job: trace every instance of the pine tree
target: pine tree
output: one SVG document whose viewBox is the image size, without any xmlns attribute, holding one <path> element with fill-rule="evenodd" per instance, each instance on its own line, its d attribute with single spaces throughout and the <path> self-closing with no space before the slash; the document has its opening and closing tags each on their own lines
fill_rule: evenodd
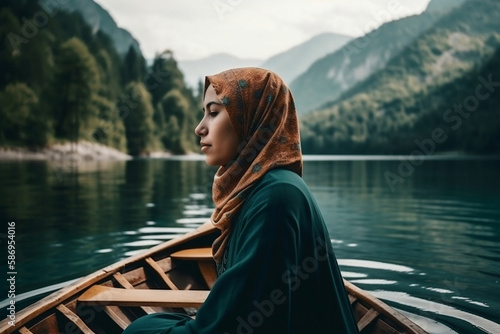
<svg viewBox="0 0 500 334">
<path fill-rule="evenodd" d="M 24 83 L 8 84 L 4 91 L 0 92 L 0 120 L 0 143 L 5 144 L 12 144 L 45 145 L 50 135 L 50 122 L 47 118 L 39 117 L 37 106 L 39 102 L 39 98 L 33 90 Z"/>
<path fill-rule="evenodd" d="M 155 126 L 153 122 L 153 118 L 154 112 L 150 93 L 147 90 L 143 83 L 137 82 L 130 82 L 127 86 L 125 94 L 130 98 L 126 103 L 121 101 L 118 107 L 124 116 L 124 121 L 126 132 L 128 153 L 132 155 L 146 155 L 158 147 L 156 138 L 153 135 L 155 131 Z"/>
<path fill-rule="evenodd" d="M 89 132 L 90 136 L 85 139 L 97 141 L 100 144 L 113 147 L 121 151 L 127 151 L 125 127 L 122 119 L 117 108 L 112 102 L 105 98 L 100 96 L 95 96 L 92 101 L 93 104 L 98 111 L 98 120 L 96 128 Z"/>
<path fill-rule="evenodd" d="M 85 44 L 78 37 L 73 37 L 61 45 L 56 58 L 57 68 L 56 78 L 57 96 L 54 107 L 55 113 L 55 132 L 57 137 L 77 141 L 79 140 L 80 132 L 85 133 L 94 129 L 96 125 L 98 111 L 92 103 L 92 100 L 99 90 L 99 75 L 96 62 L 94 58 L 89 52 Z"/>
<path fill-rule="evenodd" d="M 145 64 L 145 60 L 141 54 L 138 54 L 134 47 L 130 46 L 128 51 L 125 57 L 123 79 L 124 83 L 126 84 L 132 81 L 141 81 L 144 76 L 145 71 L 146 67 Z"/>
</svg>

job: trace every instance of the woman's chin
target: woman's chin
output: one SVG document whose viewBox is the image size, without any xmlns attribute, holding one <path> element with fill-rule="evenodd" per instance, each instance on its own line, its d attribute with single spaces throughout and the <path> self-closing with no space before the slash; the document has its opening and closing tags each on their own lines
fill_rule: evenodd
<svg viewBox="0 0 500 334">
<path fill-rule="evenodd" d="M 226 166 L 228 163 L 232 161 L 233 160 L 228 159 L 214 158 L 207 155 L 206 154 L 205 160 L 207 165 L 212 166 Z"/>
<path fill-rule="evenodd" d="M 205 159 L 207 165 L 210 166 L 220 166 L 217 162 L 210 158 L 211 157 L 206 156 Z"/>
</svg>

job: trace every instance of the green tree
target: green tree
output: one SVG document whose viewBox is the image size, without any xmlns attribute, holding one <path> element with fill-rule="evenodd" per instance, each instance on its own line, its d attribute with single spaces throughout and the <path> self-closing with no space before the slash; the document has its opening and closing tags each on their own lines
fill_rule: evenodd
<svg viewBox="0 0 500 334">
<path fill-rule="evenodd" d="M 17 144 L 42 145 L 46 144 L 50 134 L 50 125 L 48 120 L 38 114 L 39 110 L 37 107 L 39 102 L 38 97 L 34 91 L 24 83 L 8 84 L 4 91 L 0 92 L 0 120 L 0 143 L 9 144 Z"/>
<path fill-rule="evenodd" d="M 93 104 L 98 111 L 98 118 L 97 126 L 89 131 L 86 138 L 84 138 L 90 141 L 94 140 L 101 144 L 113 147 L 121 151 L 127 151 L 125 127 L 116 107 L 112 102 L 105 98 L 100 96 L 95 96 L 92 101 Z"/>
<path fill-rule="evenodd" d="M 100 49 L 97 53 L 95 57 L 100 75 L 101 83 L 99 87 L 99 95 L 107 98 L 112 99 L 116 98 L 122 90 L 120 82 L 120 76 L 119 69 L 114 62 L 108 51 L 104 49 Z"/>
<path fill-rule="evenodd" d="M 176 88 L 181 89 L 185 89 L 184 78 L 182 73 L 179 69 L 171 51 L 167 50 L 156 56 L 150 70 L 150 75 L 154 77 L 158 78 L 157 83 L 151 91 L 152 92 L 153 100 L 155 105 L 170 91 Z"/>
<path fill-rule="evenodd" d="M 24 145 L 45 145 L 55 140 L 77 140 L 82 139 L 94 141 L 136 154 L 143 154 L 153 150 L 167 149 L 181 154 L 194 149 L 197 141 L 193 131 L 201 112 L 200 97 L 196 100 L 191 90 L 186 87 L 183 76 L 171 52 L 167 50 L 156 57 L 152 66 L 148 69 L 141 51 L 131 48 L 125 56 L 118 55 L 112 39 L 100 30 L 96 31 L 87 24 L 82 13 L 60 11 L 45 22 L 40 22 L 40 6 L 37 0 L 3 0 L 0 10 L 0 89 L 3 99 L 9 106 L 17 105 L 21 110 L 3 108 L 0 112 L 1 143 Z M 137 83 L 144 80 L 139 89 Z M 18 99 L 24 94 L 25 101 Z"/>
<path fill-rule="evenodd" d="M 157 133 L 164 147 L 176 154 L 183 154 L 195 149 L 197 139 L 193 131 L 197 123 L 197 119 L 201 117 L 200 112 L 201 110 L 200 99 L 195 98 L 192 91 L 186 87 L 183 75 L 179 69 L 171 51 L 167 50 L 161 54 L 157 55 L 150 69 L 149 76 L 157 79 L 151 92 L 153 97 L 153 102 L 156 107 L 156 111 L 154 119 L 157 126 Z"/>
<path fill-rule="evenodd" d="M 12 12 L 10 8 L 0 8 L 0 67 L 2 70 L 2 75 L 0 75 L 0 88 L 4 87 L 9 83 L 16 79 L 19 65 L 18 58 L 20 51 L 18 47 L 18 43 L 23 43 L 18 38 L 21 29 L 21 25 L 16 15 Z"/>
<path fill-rule="evenodd" d="M 130 155 L 142 155 L 150 153 L 153 150 L 158 148 L 157 141 L 153 135 L 155 131 L 155 126 L 153 120 L 154 110 L 152 104 L 151 94 L 147 90 L 143 83 L 137 82 L 132 82 L 127 85 L 125 92 L 127 96 L 131 97 L 128 103 L 120 102 L 119 108 L 124 116 L 123 120 L 125 125 L 128 151 Z"/>
<path fill-rule="evenodd" d="M 99 90 L 99 75 L 96 62 L 86 46 L 79 38 L 73 37 L 60 46 L 57 55 L 57 72 L 56 76 L 57 98 L 54 106 L 55 114 L 55 132 L 57 137 L 67 139 L 78 140 L 80 132 L 88 132 L 96 126 L 98 111 L 92 103 L 92 100 Z"/>
<path fill-rule="evenodd" d="M 189 120 L 192 115 L 190 112 L 190 104 L 187 98 L 178 89 L 174 89 L 165 95 L 161 102 L 162 109 L 163 109 L 166 121 L 166 128 L 163 134 L 162 139 L 164 146 L 170 149 L 177 154 L 181 154 L 185 153 L 191 149 L 189 138 L 189 127 L 194 123 Z"/>
<path fill-rule="evenodd" d="M 146 69 L 146 63 L 144 57 L 140 54 L 138 54 L 134 47 L 130 46 L 125 58 L 123 73 L 123 80 L 125 84 L 129 83 L 131 81 L 141 81 L 144 76 Z"/>
</svg>

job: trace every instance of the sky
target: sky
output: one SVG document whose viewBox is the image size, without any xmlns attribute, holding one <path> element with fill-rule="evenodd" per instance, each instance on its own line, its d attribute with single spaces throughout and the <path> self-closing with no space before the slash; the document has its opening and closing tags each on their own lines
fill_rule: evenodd
<svg viewBox="0 0 500 334">
<path fill-rule="evenodd" d="M 423 12 L 430 0 L 266 0 L 194 0 L 176 1 L 146 0 L 134 1 L 112 0 L 94 0 L 110 13 L 119 26 L 129 31 L 139 42 L 144 56 L 148 59 L 152 59 L 154 55 L 168 49 L 172 50 L 177 60 L 195 60 L 219 53 L 227 53 L 243 59 L 266 59 L 303 42 L 320 33 L 329 32 L 355 37 L 362 36 L 385 22 Z"/>
</svg>

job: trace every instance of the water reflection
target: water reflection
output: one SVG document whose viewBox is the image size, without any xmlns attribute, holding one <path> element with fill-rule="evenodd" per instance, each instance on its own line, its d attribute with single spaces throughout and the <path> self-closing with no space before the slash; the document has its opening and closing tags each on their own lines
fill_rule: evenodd
<svg viewBox="0 0 500 334">
<path fill-rule="evenodd" d="M 457 317 L 462 312 L 474 312 L 490 319 L 500 320 L 495 312 L 499 309 L 500 246 L 498 242 L 500 234 L 500 217 L 498 205 L 500 201 L 500 184 L 497 176 L 499 169 L 498 161 L 428 161 L 410 177 L 392 191 L 383 176 L 385 171 L 397 169 L 397 161 L 319 161 L 309 166 L 304 177 L 313 190 L 325 216 L 341 268 L 353 282 L 377 295 L 377 291 L 386 291 L 390 286 L 390 292 L 383 295 L 385 299 L 417 314 L 422 314 L 448 324 L 459 332 L 480 332 L 478 326 L 488 328 L 490 332 L 500 332 L 499 328 L 487 319 L 488 327 L 473 316 L 467 325 L 448 317 Z M 408 293 L 411 297 L 446 305 L 459 311 L 442 315 L 431 308 L 418 308 L 399 299 L 400 293 Z M 403 265 L 411 270 L 402 273 L 385 272 L 392 264 Z M 450 332 L 439 330 L 434 328 L 432 332 Z M 357 244 L 355 248 L 347 248 L 351 244 Z"/>
<path fill-rule="evenodd" d="M 500 329 L 500 325 L 494 322 L 484 318 L 441 303 L 437 303 L 433 301 L 420 298 L 414 297 L 404 292 L 396 292 L 380 290 L 372 292 L 372 294 L 381 299 L 396 301 L 399 304 L 409 306 L 422 311 L 421 314 L 429 313 L 429 318 L 440 318 L 443 322 L 447 322 L 451 323 L 455 326 L 461 328 L 460 333 L 472 332 L 480 330 L 489 333 L 499 333 Z M 449 329 L 444 329 L 437 331 L 433 333 L 439 333 L 445 330 L 444 332 L 449 332 Z"/>
<path fill-rule="evenodd" d="M 304 178 L 312 190 L 324 215 L 343 274 L 349 280 L 400 309 L 432 333 L 480 333 L 479 326 L 493 332 L 500 332 L 493 322 L 498 320 L 500 305 L 500 207 L 500 182 L 497 175 L 500 169 L 498 161 L 426 161 L 392 191 L 384 177 L 386 171 L 396 171 L 400 162 L 396 160 L 373 160 L 305 161 Z M 0 220 L 16 221 L 19 263 L 17 288 L 21 294 L 31 291 L 48 292 L 49 286 L 76 278 L 182 234 L 205 222 L 212 213 L 211 188 L 215 168 L 207 167 L 204 161 L 178 160 L 138 160 L 114 162 L 95 168 L 88 168 L 76 174 L 66 173 L 62 179 L 50 165 L 42 162 L 0 163 Z"/>
</svg>

